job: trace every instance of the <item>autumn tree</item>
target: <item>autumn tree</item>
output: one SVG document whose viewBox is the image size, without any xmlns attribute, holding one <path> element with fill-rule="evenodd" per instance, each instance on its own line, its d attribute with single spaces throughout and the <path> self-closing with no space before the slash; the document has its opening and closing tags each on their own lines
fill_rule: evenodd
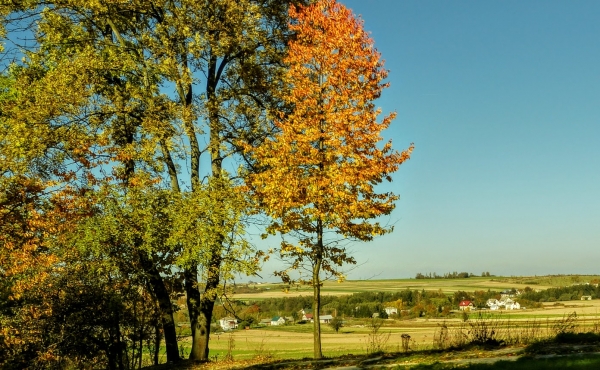
<svg viewBox="0 0 600 370">
<path fill-rule="evenodd" d="M 380 57 L 362 24 L 347 8 L 333 0 L 321 0 L 309 6 L 291 7 L 289 13 L 293 20 L 290 27 L 296 36 L 288 45 L 288 53 L 284 61 L 288 67 L 281 99 L 294 108 L 290 114 L 280 113 L 273 118 L 279 132 L 258 147 L 247 147 L 247 151 L 252 154 L 258 172 L 249 176 L 249 183 L 259 206 L 274 219 L 267 232 L 274 234 L 278 232 L 285 236 L 278 253 L 290 262 L 289 268 L 278 273 L 286 283 L 293 279 L 289 271 L 307 267 L 310 274 L 303 280 L 313 286 L 314 338 L 314 358 L 321 358 L 321 330 L 318 318 L 321 309 L 320 296 L 323 274 L 343 279 L 340 268 L 343 264 L 356 262 L 348 253 L 343 239 L 369 241 L 375 236 L 391 232 L 392 228 L 381 225 L 376 219 L 391 213 L 398 196 L 390 192 L 377 193 L 375 186 L 385 180 L 392 181 L 390 176 L 409 157 L 413 146 L 402 152 L 393 151 L 390 141 L 380 145 L 382 131 L 388 127 L 396 114 L 391 114 L 377 121 L 380 110 L 375 108 L 373 102 L 389 84 L 383 82 L 387 75 Z M 297 242 L 288 241 L 290 236 Z"/>
<path fill-rule="evenodd" d="M 145 181 L 180 194 L 205 194 L 206 189 L 212 190 L 209 200 L 215 209 L 232 209 L 227 206 L 241 181 L 231 181 L 228 171 L 233 172 L 243 142 L 259 143 L 271 134 L 271 126 L 265 115 L 266 109 L 282 103 L 272 93 L 283 70 L 281 61 L 289 34 L 287 9 L 290 3 L 304 3 L 304 0 L 255 0 L 155 1 L 135 0 L 126 2 L 77 0 L 65 2 L 28 0 L 10 3 L 0 9 L 3 17 L 23 20 L 21 28 L 33 30 L 35 39 L 23 48 L 25 55 L 23 64 L 30 94 L 21 94 L 19 118 L 25 132 L 28 126 L 43 129 L 57 124 L 68 137 L 79 132 L 67 149 L 87 161 L 86 165 L 97 170 L 88 173 L 95 180 L 123 186 L 123 193 Z M 241 229 L 227 229 L 230 214 L 213 212 L 215 225 L 200 229 L 210 233 L 201 240 L 210 240 L 199 257 L 181 248 L 181 257 L 172 268 L 182 272 L 192 328 L 192 359 L 207 360 L 212 311 L 223 279 L 235 271 L 235 265 L 227 267 L 228 261 L 240 261 L 229 257 L 245 254 L 232 252 L 231 236 Z M 163 258 L 159 250 L 146 250 L 148 258 L 155 260 Z M 192 232 L 188 232 L 180 246 L 193 246 Z M 248 266 L 241 263 L 240 272 Z"/>
</svg>

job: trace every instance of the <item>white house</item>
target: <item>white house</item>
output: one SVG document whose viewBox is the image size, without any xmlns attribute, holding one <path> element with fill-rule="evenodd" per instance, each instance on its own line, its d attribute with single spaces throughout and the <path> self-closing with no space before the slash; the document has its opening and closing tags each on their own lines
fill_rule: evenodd
<svg viewBox="0 0 600 370">
<path fill-rule="evenodd" d="M 507 310 L 517 310 L 521 308 L 520 304 L 517 302 L 507 297 L 505 297 L 498 301 L 499 300 L 493 299 L 489 299 L 486 303 L 490 308 L 490 310 L 498 310 L 502 308 L 506 309 Z"/>
<path fill-rule="evenodd" d="M 285 321 L 284 317 L 276 316 L 271 319 L 271 326 L 285 325 Z"/>
<path fill-rule="evenodd" d="M 385 307 L 384 309 L 387 315 L 390 316 L 393 314 L 398 314 L 398 309 L 394 307 Z"/>
<path fill-rule="evenodd" d="M 219 320 L 220 327 L 225 331 L 228 330 L 235 329 L 238 327 L 238 323 L 237 319 L 229 317 L 226 317 Z"/>
<path fill-rule="evenodd" d="M 333 320 L 333 316 L 331 315 L 322 315 L 320 316 L 319 317 L 320 323 L 329 323 Z"/>
<path fill-rule="evenodd" d="M 511 303 L 507 303 L 505 306 L 507 310 L 516 310 L 520 309 L 520 304 L 517 302 L 513 302 Z"/>
<path fill-rule="evenodd" d="M 499 302 L 497 299 L 490 298 L 486 303 L 486 305 L 490 307 L 490 308 L 495 305 L 496 306 L 498 306 Z"/>
</svg>

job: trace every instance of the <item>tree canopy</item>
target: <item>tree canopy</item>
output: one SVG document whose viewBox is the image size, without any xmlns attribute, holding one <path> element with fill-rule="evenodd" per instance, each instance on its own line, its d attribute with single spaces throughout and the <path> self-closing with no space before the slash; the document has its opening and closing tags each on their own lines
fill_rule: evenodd
<svg viewBox="0 0 600 370">
<path fill-rule="evenodd" d="M 265 232 L 300 235 L 299 244 L 284 243 L 280 251 L 298 265 L 307 257 L 318 265 L 311 278 L 318 288 L 321 271 L 341 276 L 337 267 L 354 259 L 326 233 L 363 241 L 391 230 L 373 220 L 390 213 L 398 196 L 390 193 L 377 194 L 374 187 L 396 170 L 412 151 L 395 152 L 389 143 L 380 143 L 380 132 L 391 123 L 393 114 L 377 122 L 378 111 L 372 103 L 386 86 L 384 65 L 358 20 L 337 2 L 298 0 L 157 0 L 153 1 L 23 0 L 0 4 L 1 65 L 0 86 L 0 324 L 0 365 L 18 368 L 26 361 L 43 366 L 123 368 L 141 366 L 143 351 L 157 353 L 161 339 L 166 342 L 168 362 L 180 360 L 174 317 L 179 309 L 172 301 L 184 297 L 192 336 L 190 359 L 208 361 L 210 329 L 216 302 L 226 294 L 225 284 L 240 274 L 255 275 L 265 254 L 251 243 L 245 229 L 254 215 L 262 212 L 276 220 Z M 64 336 L 61 323 L 87 337 L 78 344 L 76 336 Z M 78 310 L 90 311 L 90 317 L 78 316 Z M 287 281 L 287 271 L 278 272 Z"/>
<path fill-rule="evenodd" d="M 339 267 L 346 263 L 356 263 L 339 240 L 345 238 L 366 241 L 392 230 L 376 221 L 380 216 L 390 215 L 398 196 L 390 192 L 377 194 L 375 186 L 385 180 L 392 181 L 390 176 L 410 155 L 413 146 L 402 152 L 393 151 L 390 141 L 379 146 L 382 131 L 387 128 L 395 116 L 394 112 L 378 122 L 379 111 L 373 103 L 388 85 L 384 80 L 387 74 L 382 61 L 363 25 L 347 8 L 333 0 L 322 0 L 308 6 L 291 7 L 290 16 L 294 21 L 289 27 L 297 35 L 288 45 L 288 53 L 284 59 L 288 67 L 280 94 L 283 101 L 293 108 L 290 113 L 280 112 L 273 118 L 278 131 L 260 146 L 246 146 L 258 171 L 249 175 L 249 184 L 263 211 L 274 219 L 267 232 L 293 235 L 296 242 L 283 241 L 279 252 L 283 258 L 290 260 L 290 270 L 297 270 L 308 263 L 309 277 L 305 280 L 315 288 L 314 313 L 319 313 L 319 289 L 322 271 L 342 279 Z M 319 320 L 315 320 L 315 358 L 321 358 Z M 288 270 L 277 273 L 286 281 L 291 281 Z"/>
</svg>

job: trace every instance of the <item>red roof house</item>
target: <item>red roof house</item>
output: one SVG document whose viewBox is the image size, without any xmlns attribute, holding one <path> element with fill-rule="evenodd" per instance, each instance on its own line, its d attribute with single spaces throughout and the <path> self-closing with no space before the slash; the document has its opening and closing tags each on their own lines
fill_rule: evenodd
<svg viewBox="0 0 600 370">
<path fill-rule="evenodd" d="M 464 300 L 459 303 L 459 309 L 461 310 L 465 310 L 469 311 L 474 308 L 474 306 L 472 302 L 468 300 Z"/>
</svg>

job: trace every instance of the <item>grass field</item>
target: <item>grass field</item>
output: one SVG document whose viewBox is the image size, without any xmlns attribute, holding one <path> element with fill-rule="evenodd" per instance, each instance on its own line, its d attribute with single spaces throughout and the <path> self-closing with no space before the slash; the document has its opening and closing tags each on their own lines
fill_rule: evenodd
<svg viewBox="0 0 600 370">
<path fill-rule="evenodd" d="M 363 355 L 367 353 L 374 339 L 379 340 L 383 352 L 399 352 L 401 348 L 401 334 L 410 334 L 410 347 L 412 351 L 430 350 L 436 348 L 442 327 L 446 327 L 448 338 L 466 336 L 472 323 L 478 319 L 474 311 L 466 323 L 459 318 L 445 319 L 441 318 L 431 319 L 421 318 L 406 320 L 383 320 L 383 324 L 376 334 L 369 325 L 369 320 L 347 319 L 344 327 L 337 334 L 327 325 L 322 324 L 322 344 L 324 357 L 335 357 L 346 355 Z M 296 324 L 274 327 L 256 328 L 212 334 L 210 343 L 211 359 L 219 362 L 228 357 L 240 361 L 256 358 L 275 359 L 299 359 L 312 357 L 313 347 L 312 324 Z M 496 337 L 509 343 L 528 342 L 522 338 L 529 336 L 531 341 L 554 336 L 556 323 L 568 321 L 568 315 L 576 312 L 576 317 L 572 323 L 579 332 L 591 331 L 600 332 L 600 300 L 586 301 L 567 301 L 556 303 L 545 303 L 543 308 L 500 312 L 483 311 L 484 320 L 496 331 Z M 527 286 L 542 289 L 598 279 L 599 276 L 556 276 L 552 277 L 506 277 L 455 279 L 411 279 L 326 282 L 322 293 L 338 295 L 369 291 L 396 291 L 407 289 L 441 290 L 449 295 L 459 290 L 469 291 L 490 289 L 498 291 L 511 288 L 521 289 Z M 235 299 L 250 300 L 312 294 L 308 287 L 300 287 L 285 293 L 279 284 L 261 284 L 262 292 L 235 295 Z M 190 339 L 184 337 L 180 342 L 180 350 L 185 357 L 189 353 Z M 425 369 L 445 369 L 451 367 L 421 367 Z M 515 369 L 528 368 L 524 365 Z"/>
<path fill-rule="evenodd" d="M 556 332 L 557 323 L 562 323 L 569 319 L 568 315 L 576 312 L 577 316 L 572 323 L 579 332 L 593 331 L 600 332 L 600 299 L 591 301 L 569 301 L 559 305 L 547 304 L 543 309 L 494 312 L 483 312 L 480 319 L 475 311 L 470 314 L 470 319 L 466 323 L 459 319 L 440 319 L 383 320 L 383 324 L 375 335 L 369 320 L 347 320 L 346 325 L 337 334 L 327 325 L 322 325 L 323 334 L 322 339 L 323 354 L 327 357 L 335 357 L 343 355 L 367 353 L 374 336 L 381 342 L 382 350 L 396 352 L 401 351 L 401 334 L 407 334 L 411 336 L 410 347 L 412 351 L 429 350 L 436 348 L 442 326 L 446 327 L 449 342 L 454 337 L 465 336 L 472 329 L 471 324 L 478 320 L 487 321 L 489 327 L 496 331 L 497 339 L 512 343 L 525 343 L 553 336 Z M 244 360 L 259 357 L 278 359 L 298 359 L 311 357 L 313 348 L 312 324 L 297 324 L 246 330 L 237 330 L 212 335 L 210 345 L 212 360 L 225 359 L 229 353 L 235 360 Z M 184 339 L 180 344 L 184 355 L 189 353 L 190 339 Z"/>
</svg>

